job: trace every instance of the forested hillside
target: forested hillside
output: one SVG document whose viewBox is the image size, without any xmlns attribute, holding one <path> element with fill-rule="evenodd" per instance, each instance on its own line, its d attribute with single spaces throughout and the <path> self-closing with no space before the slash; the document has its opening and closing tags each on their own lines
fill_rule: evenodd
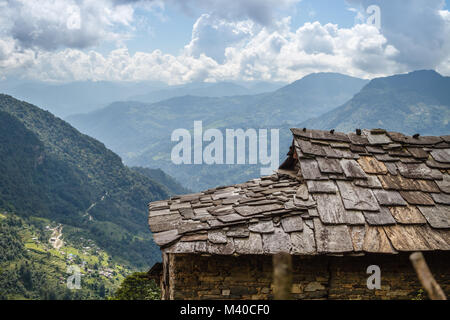
<svg viewBox="0 0 450 320">
<path fill-rule="evenodd" d="M 358 128 L 370 128 L 379 127 L 412 135 L 418 133 L 425 135 L 441 135 L 450 133 L 450 77 L 445 77 L 432 70 L 423 70 L 406 74 L 374 79 L 349 101 L 341 106 L 317 118 L 306 121 L 299 126 L 319 129 L 335 129 L 339 131 L 352 131 Z"/>
<path fill-rule="evenodd" d="M 43 217 L 71 227 L 71 232 L 64 236 L 74 239 L 82 237 L 91 239 L 117 261 L 135 267 L 142 267 L 150 265 L 159 259 L 159 250 L 153 243 L 147 224 L 147 202 L 169 197 L 169 189 L 141 174 L 124 166 L 120 158 L 98 141 L 82 134 L 65 122 L 34 106 L 5 95 L 0 95 L 0 175 L 0 205 L 1 209 L 23 216 L 34 216 Z"/>
</svg>

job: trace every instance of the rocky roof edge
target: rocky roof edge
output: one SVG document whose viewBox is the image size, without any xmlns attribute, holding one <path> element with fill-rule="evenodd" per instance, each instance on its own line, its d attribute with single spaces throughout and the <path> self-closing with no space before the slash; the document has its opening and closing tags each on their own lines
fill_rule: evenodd
<svg viewBox="0 0 450 320">
<path fill-rule="evenodd" d="M 229 254 L 272 254 L 283 251 L 299 255 L 332 254 L 396 253 L 402 251 L 450 250 L 450 136 L 433 137 L 409 136 L 380 129 L 364 130 L 348 134 L 331 131 L 300 129 L 291 129 L 294 139 L 287 159 L 275 174 L 232 186 L 213 188 L 200 193 L 173 197 L 169 200 L 152 202 L 149 206 L 149 224 L 156 243 L 167 253 Z"/>
</svg>

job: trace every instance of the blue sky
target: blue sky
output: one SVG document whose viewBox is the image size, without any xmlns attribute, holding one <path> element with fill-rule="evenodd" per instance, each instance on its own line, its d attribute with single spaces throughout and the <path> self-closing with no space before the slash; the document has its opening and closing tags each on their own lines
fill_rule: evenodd
<svg viewBox="0 0 450 320">
<path fill-rule="evenodd" d="M 450 17 L 447 2 L 442 0 L 244 0 L 55 0 L 0 0 L 0 79 L 18 78 L 57 82 L 93 80 L 122 81 L 140 81 L 155 80 L 175 84 L 197 81 L 292 81 L 312 72 L 338 72 L 365 78 L 370 78 L 421 69 L 435 69 L 445 75 L 450 75 Z M 375 4 L 380 10 L 380 24 L 369 23 L 366 9 Z"/>
<path fill-rule="evenodd" d="M 130 52 L 155 50 L 160 49 L 165 52 L 172 54 L 178 54 L 181 48 L 190 41 L 193 25 L 201 13 L 201 10 L 196 14 L 189 14 L 172 5 L 167 5 L 164 15 L 165 20 L 150 12 L 143 10 L 137 10 L 137 15 L 141 15 L 148 20 L 151 31 L 143 28 L 138 31 L 133 39 L 126 43 Z M 348 10 L 350 6 L 345 0 L 303 0 L 294 6 L 291 14 L 293 27 L 298 28 L 307 22 L 318 21 L 323 24 L 330 23 L 337 24 L 342 27 L 352 27 L 355 23 L 355 13 Z"/>
</svg>

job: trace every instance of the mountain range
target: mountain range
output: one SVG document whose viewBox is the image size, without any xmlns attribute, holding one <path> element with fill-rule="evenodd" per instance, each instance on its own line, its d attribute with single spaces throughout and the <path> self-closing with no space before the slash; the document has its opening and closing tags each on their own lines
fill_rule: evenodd
<svg viewBox="0 0 450 320">
<path fill-rule="evenodd" d="M 116 101 L 139 101 L 151 103 L 179 96 L 186 95 L 216 97 L 250 94 L 258 94 L 264 92 L 273 91 L 279 88 L 284 84 L 265 82 L 248 82 L 191 83 L 180 85 L 169 85 L 156 81 L 134 82 L 88 81 L 80 81 L 65 83 L 50 83 L 38 81 L 31 81 L 9 80 L 0 82 L 0 92 L 7 94 L 36 105 L 60 117 L 65 117 L 72 114 L 87 113 L 104 107 Z"/>
<path fill-rule="evenodd" d="M 319 129 L 334 129 L 345 132 L 352 131 L 358 128 L 366 128 L 379 127 L 412 135 L 418 133 L 425 135 L 441 135 L 450 133 L 450 77 L 445 77 L 432 70 L 422 70 L 406 74 L 374 79 L 349 101 L 337 108 L 316 118 L 304 122 L 298 126 Z"/>
<path fill-rule="evenodd" d="M 192 132 L 194 121 L 202 120 L 204 129 L 217 128 L 223 132 L 227 129 L 245 128 L 280 128 L 280 153 L 288 149 L 290 142 L 290 127 L 305 127 L 317 129 L 334 129 L 345 132 L 360 128 L 369 128 L 380 127 L 412 134 L 447 134 L 449 130 L 449 80 L 436 72 L 424 70 L 395 76 L 375 79 L 369 81 L 332 73 L 312 74 L 272 92 L 253 95 L 246 95 L 226 97 L 207 97 L 187 96 L 177 97 L 151 104 L 139 102 L 116 102 L 107 107 L 88 114 L 70 116 L 66 119 L 81 131 L 98 139 L 120 155 L 128 165 L 156 168 L 160 168 L 180 181 L 184 181 L 187 188 L 196 191 L 222 184 L 229 184 L 241 182 L 259 175 L 259 166 L 251 165 L 175 165 L 171 162 L 170 153 L 175 143 L 171 142 L 171 133 L 178 128 L 184 128 Z"/>
<path fill-rule="evenodd" d="M 41 217 L 64 225 L 64 238 L 69 239 L 91 239 L 117 261 L 135 268 L 148 266 L 160 259 L 159 250 L 153 241 L 147 226 L 147 202 L 162 199 L 185 190 L 169 177 L 158 171 L 150 171 L 142 174 L 138 168 L 129 168 L 125 166 L 119 156 L 106 148 L 103 143 L 81 133 L 64 121 L 37 107 L 6 95 L 0 95 L 0 209 L 25 217 Z M 153 179 L 161 179 L 165 185 Z"/>
<path fill-rule="evenodd" d="M 65 118 L 73 125 L 81 131 L 100 140 L 121 156 L 128 165 L 160 168 L 180 181 L 184 181 L 187 188 L 194 190 L 211 187 L 218 183 L 232 183 L 253 176 L 258 170 L 253 165 L 246 168 L 244 174 L 233 166 L 207 166 L 173 165 L 170 160 L 170 155 L 173 144 L 170 139 L 172 131 L 179 128 L 192 130 L 194 121 L 202 120 L 204 128 L 217 128 L 223 131 L 228 128 L 263 128 L 278 127 L 282 124 L 291 125 L 321 114 L 334 108 L 336 103 L 344 103 L 360 90 L 368 81 L 334 73 L 320 73 L 310 75 L 272 92 L 253 95 L 245 95 L 226 97 L 213 97 L 181 96 L 151 104 L 131 101 L 114 103 L 105 108 L 86 114 L 76 115 Z"/>
</svg>

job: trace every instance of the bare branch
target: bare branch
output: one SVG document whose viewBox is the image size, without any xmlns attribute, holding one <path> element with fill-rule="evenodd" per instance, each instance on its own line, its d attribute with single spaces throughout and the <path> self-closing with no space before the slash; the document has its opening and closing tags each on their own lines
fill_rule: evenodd
<svg viewBox="0 0 450 320">
<path fill-rule="evenodd" d="M 421 252 L 416 252 L 410 255 L 410 259 L 415 270 L 422 285 L 428 294 L 429 298 L 432 300 L 447 300 L 445 295 L 443 291 L 432 275 L 427 264 L 423 255 Z"/>
</svg>

